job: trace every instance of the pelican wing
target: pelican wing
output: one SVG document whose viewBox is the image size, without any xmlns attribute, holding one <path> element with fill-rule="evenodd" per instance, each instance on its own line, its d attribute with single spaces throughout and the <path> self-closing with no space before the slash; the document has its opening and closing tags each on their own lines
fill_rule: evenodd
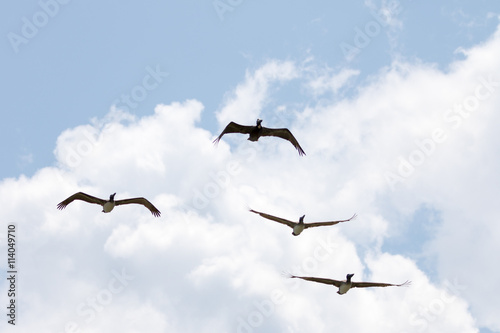
<svg viewBox="0 0 500 333">
<path fill-rule="evenodd" d="M 332 279 L 323 278 L 313 277 L 306 277 L 290 275 L 290 278 L 297 278 L 309 281 L 326 284 L 333 285 L 337 287 L 341 287 L 340 286 L 343 281 L 336 280 Z"/>
<path fill-rule="evenodd" d="M 377 283 L 378 282 L 352 282 L 352 288 L 356 287 L 358 288 L 373 287 L 377 287 L 400 286 L 407 286 L 411 284 L 411 281 L 408 281 L 408 280 L 401 284 Z"/>
<path fill-rule="evenodd" d="M 101 199 L 84 193 L 83 192 L 79 192 L 74 194 L 58 204 L 57 207 L 59 210 L 63 209 L 74 200 L 80 200 L 85 201 L 89 203 L 97 204 L 101 205 L 101 206 L 105 204 L 106 200 Z"/>
<path fill-rule="evenodd" d="M 246 126 L 238 124 L 234 122 L 230 122 L 225 128 L 222 132 L 212 143 L 217 144 L 220 140 L 224 134 L 232 133 L 236 133 L 249 134 L 255 126 Z"/>
<path fill-rule="evenodd" d="M 267 219 L 275 221 L 286 225 L 292 228 L 294 228 L 294 227 L 297 223 L 291 221 L 278 217 L 274 216 L 264 213 L 260 212 L 250 209 L 251 212 L 258 214 L 263 217 Z"/>
<path fill-rule="evenodd" d="M 352 220 L 356 218 L 358 214 L 354 214 L 352 217 L 346 220 L 331 221 L 325 222 L 319 222 L 305 223 L 305 229 L 312 227 L 324 226 L 328 226 L 337 224 L 343 222 L 347 222 Z"/>
<path fill-rule="evenodd" d="M 115 201 L 116 206 L 120 205 L 129 204 L 140 204 L 148 208 L 155 217 L 159 217 L 161 213 L 160 212 L 153 204 L 146 199 L 142 197 L 137 197 L 139 198 L 124 199 Z"/>
<path fill-rule="evenodd" d="M 276 129 L 263 127 L 261 131 L 261 136 L 275 136 L 290 141 L 293 145 L 298 151 L 300 156 L 305 155 L 305 153 L 301 147 L 298 142 L 292 134 L 287 128 L 280 128 Z"/>
</svg>

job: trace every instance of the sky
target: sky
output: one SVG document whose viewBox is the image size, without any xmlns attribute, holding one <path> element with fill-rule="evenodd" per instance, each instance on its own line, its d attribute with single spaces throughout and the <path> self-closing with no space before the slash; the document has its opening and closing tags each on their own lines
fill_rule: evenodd
<svg viewBox="0 0 500 333">
<path fill-rule="evenodd" d="M 280 1 L 266 2 L 235 0 L 87 3 L 65 0 L 44 0 L 1 4 L 2 103 L 0 185 L 0 303 L 3 310 L 1 332 L 361 332 L 500 332 L 500 306 L 493 295 L 500 294 L 499 239 L 500 137 L 495 126 L 500 120 L 500 3 L 496 1 L 421 2 L 417 1 Z M 226 134 L 216 147 L 211 143 L 230 121 L 252 126 L 261 117 L 264 126 L 289 128 L 307 154 L 301 157 L 290 143 L 273 137 L 250 143 L 244 135 Z M 162 213 L 158 219 L 140 205 L 122 206 L 105 215 L 98 206 L 76 201 L 59 211 L 57 204 L 78 190 L 104 199 L 116 192 L 116 199 L 146 196 Z M 354 272 L 353 281 L 412 282 L 408 287 L 354 289 L 340 296 L 335 287 L 286 277 L 290 274 L 342 279 Z M 295 238 L 291 229 L 248 212 L 250 208 L 294 221 L 305 214 L 305 222 L 346 219 L 357 213 L 356 220 L 328 227 L 308 229 Z M 15 247 L 15 273 L 8 273 L 8 253 Z M 15 326 L 9 323 L 7 306 L 15 301 Z"/>
</svg>

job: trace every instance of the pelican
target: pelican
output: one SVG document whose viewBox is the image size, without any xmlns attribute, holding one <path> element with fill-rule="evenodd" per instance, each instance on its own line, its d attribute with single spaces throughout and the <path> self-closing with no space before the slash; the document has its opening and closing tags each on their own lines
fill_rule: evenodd
<svg viewBox="0 0 500 333">
<path fill-rule="evenodd" d="M 290 275 L 289 278 L 297 278 L 305 280 L 310 281 L 326 284 L 330 284 L 335 286 L 340 289 L 336 292 L 341 295 L 346 293 L 352 288 L 378 287 L 382 287 L 395 286 L 399 287 L 402 286 L 407 286 L 411 284 L 411 281 L 408 280 L 401 284 L 378 283 L 376 282 L 352 282 L 351 279 L 354 274 L 346 274 L 346 281 L 341 281 L 332 279 L 312 277 L 305 277 Z"/>
<path fill-rule="evenodd" d="M 80 200 L 85 201 L 89 203 L 98 204 L 104 207 L 103 208 L 102 212 L 107 213 L 111 212 L 115 206 L 127 204 L 140 204 L 148 208 L 155 217 L 159 217 L 161 213 L 153 204 L 146 199 L 142 197 L 134 198 L 119 200 L 114 200 L 116 193 L 110 195 L 109 200 L 106 200 L 95 197 L 82 192 L 79 192 L 74 194 L 58 204 L 57 208 L 61 210 L 63 209 L 74 200 Z"/>
<path fill-rule="evenodd" d="M 256 213 L 265 218 L 271 220 L 287 225 L 293 229 L 292 235 L 297 236 L 305 229 L 312 227 L 327 226 L 334 225 L 343 222 L 347 222 L 355 219 L 357 215 L 355 214 L 350 218 L 346 220 L 330 221 L 326 222 L 322 222 L 304 223 L 305 215 L 301 216 L 298 223 L 290 221 L 285 219 L 260 212 L 250 209 L 250 212 Z"/>
<path fill-rule="evenodd" d="M 218 143 L 224 134 L 231 133 L 236 133 L 249 134 L 248 140 L 253 141 L 257 141 L 262 136 L 275 136 L 290 141 L 293 145 L 298 151 L 299 155 L 305 155 L 305 153 L 300 146 L 298 142 L 292 134 L 287 128 L 266 128 L 261 125 L 262 121 L 261 119 L 257 119 L 255 126 L 246 126 L 238 124 L 234 122 L 230 122 L 225 128 L 222 132 L 213 142 L 214 144 Z"/>
</svg>

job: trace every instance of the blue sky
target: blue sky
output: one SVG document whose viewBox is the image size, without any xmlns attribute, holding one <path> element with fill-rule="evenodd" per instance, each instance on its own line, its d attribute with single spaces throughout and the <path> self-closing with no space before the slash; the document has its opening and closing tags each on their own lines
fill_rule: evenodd
<svg viewBox="0 0 500 333">
<path fill-rule="evenodd" d="M 477 271 L 484 272 L 492 284 L 500 273 L 489 260 L 475 260 L 497 254 L 500 229 L 490 223 L 498 220 L 498 138 L 494 124 L 498 120 L 499 94 L 500 3 L 496 1 L 449 1 L 445 3 L 410 1 L 274 1 L 270 3 L 242 0 L 84 3 L 75 1 L 39 0 L 1 6 L 3 119 L 1 126 L 0 198 L 8 204 L 1 214 L 0 239 L 4 240 L 7 221 L 14 221 L 26 242 L 19 247 L 31 258 L 24 261 L 25 284 L 20 303 L 27 313 L 20 328 L 27 332 L 45 320 L 46 332 L 63 331 L 66 324 L 76 322 L 82 330 L 108 331 L 123 313 L 137 312 L 151 319 L 146 328 L 134 320 L 113 328 L 121 332 L 147 329 L 151 332 L 254 331 L 345 331 L 468 332 L 500 332 L 498 306 L 491 303 L 489 291 L 472 289 Z M 341 279 L 355 269 L 357 279 L 414 280 L 412 288 L 376 291 L 354 290 L 340 298 L 331 287 L 288 283 L 279 272 L 295 269 L 300 273 Z M 61 212 L 54 208 L 58 202 L 79 190 L 103 197 L 118 191 L 117 197 L 146 196 L 160 206 L 163 221 L 159 223 L 140 209 L 102 214 L 95 208 L 76 202 Z M 263 139 L 253 144 L 235 135 L 225 137 L 216 149 L 210 143 L 229 121 L 250 124 L 259 116 L 267 127 L 290 127 L 308 155 L 300 159 L 287 143 Z M 248 207 L 291 219 L 305 214 L 310 221 L 346 218 L 357 211 L 358 221 L 323 231 L 314 230 L 294 239 L 285 228 L 246 213 Z M 90 319 L 76 309 L 93 295 L 99 295 L 122 268 L 135 277 Z M 362 324 L 353 321 L 348 307 L 368 310 L 375 306 L 379 309 Z M 326 260 L 314 256 L 325 241 L 333 241 L 335 250 Z M 39 301 L 49 296 L 49 307 L 61 310 L 59 318 L 47 312 Z M 62 281 L 59 287 L 49 278 L 34 278 L 57 271 Z M 339 315 L 329 318 L 322 309 L 343 307 Z M 285 295 L 283 302 L 272 300 L 276 290 Z M 258 313 L 263 323 L 251 323 L 253 313 Z M 21 200 L 28 195 L 31 206 L 26 210 Z M 454 108 L 458 103 L 467 110 L 460 113 Z M 70 297 L 63 296 L 70 290 L 79 290 Z M 262 304 L 273 304 L 268 314 Z M 42 267 L 53 260 L 55 268 Z"/>
<path fill-rule="evenodd" d="M 159 68 L 170 75 L 141 101 L 132 112 L 138 115 L 150 114 L 156 104 L 195 98 L 203 102 L 207 111 L 202 115 L 205 128 L 215 131 L 213 114 L 222 103 L 224 94 L 240 80 L 247 69 L 254 69 L 269 59 L 289 59 L 300 61 L 310 56 L 334 69 L 347 66 L 360 70 L 359 83 L 399 57 L 433 63 L 445 70 L 450 61 L 460 57 L 455 52 L 457 48 L 470 46 L 485 39 L 496 28 L 496 18 L 487 15 L 495 12 L 497 4 L 492 1 L 472 4 L 458 1 L 445 4 L 397 1 L 396 27 L 383 27 L 351 61 L 347 61 L 340 47 L 343 42 L 354 46 L 357 28 L 362 31 L 374 21 L 373 10 L 360 1 L 349 4 L 318 2 L 284 2 L 263 3 L 244 1 L 219 15 L 212 2 L 185 1 L 181 3 L 165 2 L 142 3 L 130 2 L 111 2 L 93 5 L 71 1 L 61 5 L 32 38 L 13 42 L 8 37 L 11 32 L 22 38 L 23 17 L 31 21 L 43 9 L 37 1 L 11 5 L 3 10 L 1 27 L 5 37 L 2 44 L 4 83 L 2 91 L 7 118 L 2 123 L 2 152 L 8 163 L 2 163 L 0 171 L 4 177 L 14 177 L 20 174 L 30 175 L 39 168 L 54 163 L 53 146 L 58 134 L 66 128 L 87 122 L 94 117 L 103 117 L 116 99 L 131 92 L 147 73 L 146 68 Z M 355 88 L 346 91 L 347 95 L 355 93 Z M 373 2 L 373 9 L 381 4 Z"/>
</svg>

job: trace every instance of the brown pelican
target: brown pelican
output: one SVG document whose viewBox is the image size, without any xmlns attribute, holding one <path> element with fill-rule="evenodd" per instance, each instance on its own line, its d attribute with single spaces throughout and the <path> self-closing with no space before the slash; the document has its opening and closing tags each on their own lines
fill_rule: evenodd
<svg viewBox="0 0 500 333">
<path fill-rule="evenodd" d="M 154 216 L 159 217 L 161 212 L 152 204 L 146 199 L 141 197 L 128 199 L 119 200 L 115 201 L 114 198 L 116 193 L 110 195 L 109 200 L 106 200 L 91 196 L 82 192 L 79 192 L 74 194 L 58 204 L 57 207 L 59 210 L 63 209 L 74 200 L 80 200 L 99 205 L 103 206 L 102 212 L 107 213 L 111 212 L 115 206 L 127 204 L 140 204 L 144 206 L 149 209 Z"/>
<path fill-rule="evenodd" d="M 298 151 L 299 155 L 305 155 L 305 153 L 300 146 L 298 142 L 292 134 L 287 128 L 266 128 L 261 125 L 262 121 L 261 119 L 257 119 L 255 126 L 248 126 L 240 125 L 234 122 L 230 122 L 225 128 L 222 132 L 213 142 L 214 144 L 218 143 L 224 134 L 231 133 L 236 133 L 249 134 L 248 140 L 253 141 L 257 141 L 262 136 L 275 136 L 290 141 L 293 145 Z"/>
<path fill-rule="evenodd" d="M 275 221 L 286 225 L 292 228 L 293 230 L 292 234 L 297 237 L 303 230 L 311 227 L 328 226 L 338 224 L 338 223 L 351 221 L 351 220 L 356 218 L 357 215 L 355 214 L 350 218 L 346 220 L 330 221 L 326 222 L 322 222 L 304 223 L 304 219 L 305 215 L 299 218 L 299 222 L 294 222 L 278 217 L 273 216 L 265 213 L 260 212 L 250 209 L 251 212 L 258 214 L 263 217 L 267 219 Z"/>
<path fill-rule="evenodd" d="M 336 292 L 341 295 L 346 293 L 352 288 L 378 287 L 398 286 L 407 286 L 411 284 L 411 281 L 407 281 L 401 284 L 378 283 L 374 282 L 352 282 L 351 279 L 354 274 L 347 274 L 345 281 L 341 281 L 332 279 L 312 277 L 305 277 L 290 275 L 289 278 L 297 278 L 309 281 L 333 285 L 340 289 Z"/>
</svg>

